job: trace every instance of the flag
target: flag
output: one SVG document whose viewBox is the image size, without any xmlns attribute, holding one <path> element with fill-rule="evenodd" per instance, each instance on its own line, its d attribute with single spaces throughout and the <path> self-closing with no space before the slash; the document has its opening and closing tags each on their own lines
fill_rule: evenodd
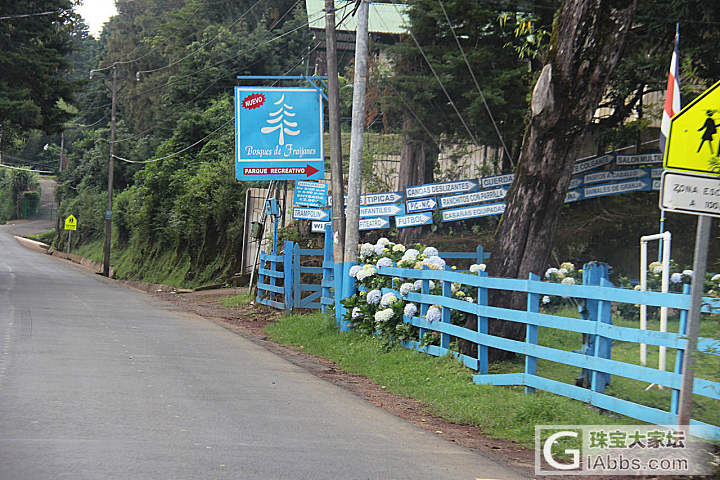
<svg viewBox="0 0 720 480">
<path fill-rule="evenodd" d="M 664 155 L 667 138 L 669 134 L 671 118 L 681 110 L 681 104 L 679 84 L 679 51 L 678 47 L 679 39 L 679 29 L 675 37 L 674 47 L 666 89 L 666 94 L 661 125 L 661 131 L 659 140 L 660 152 Z"/>
</svg>

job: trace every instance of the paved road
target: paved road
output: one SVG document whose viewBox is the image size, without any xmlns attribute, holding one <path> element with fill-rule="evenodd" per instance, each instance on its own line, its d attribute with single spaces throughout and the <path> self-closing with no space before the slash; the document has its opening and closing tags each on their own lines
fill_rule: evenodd
<svg viewBox="0 0 720 480">
<path fill-rule="evenodd" d="M 126 288 L 58 260 L 20 247 L 0 226 L 0 480 L 167 479 L 434 479 L 519 478 L 515 473 L 479 455 L 447 443 L 310 374 L 254 344 L 210 322 L 177 310 L 169 304 Z"/>
</svg>

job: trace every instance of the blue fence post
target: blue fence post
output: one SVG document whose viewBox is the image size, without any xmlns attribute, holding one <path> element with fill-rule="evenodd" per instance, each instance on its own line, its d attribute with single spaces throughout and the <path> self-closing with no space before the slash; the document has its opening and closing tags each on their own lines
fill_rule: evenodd
<svg viewBox="0 0 720 480">
<path fill-rule="evenodd" d="M 672 389 L 670 413 L 677 416 L 679 408 L 679 397 L 680 391 L 677 389 Z M 685 336 L 687 332 L 687 322 L 688 310 L 681 310 L 680 315 L 680 319 L 678 333 L 681 336 Z M 685 351 L 684 349 L 678 349 L 676 352 L 676 358 L 674 370 L 676 374 L 681 375 Z M 690 295 L 690 285 L 686 283 L 683 287 L 683 295 Z"/>
<path fill-rule="evenodd" d="M 528 293 L 527 300 L 527 309 L 528 313 L 539 313 L 540 295 L 533 293 Z M 536 345 L 538 344 L 538 326 L 527 323 L 526 328 L 526 343 Z M 532 356 L 526 355 L 525 360 L 525 375 L 537 375 L 537 358 Z M 530 281 L 539 281 L 541 277 L 531 272 L 528 277 Z M 526 394 L 533 393 L 535 392 L 535 388 L 526 386 L 525 389 Z"/>
<path fill-rule="evenodd" d="M 448 298 L 452 298 L 452 282 L 443 279 L 442 284 L 442 293 L 443 297 Z M 448 324 L 451 322 L 451 309 L 444 306 L 443 305 L 442 310 L 441 322 Z M 441 332 L 440 345 L 441 348 L 450 349 L 450 335 L 446 333 Z M 447 271 L 451 271 L 451 268 L 447 265 L 445 265 L 444 270 Z"/>
<path fill-rule="evenodd" d="M 596 335 L 583 335 L 585 341 L 582 350 L 579 352 L 590 356 L 598 356 L 601 358 L 610 358 L 611 341 L 608 339 L 601 339 Z M 609 267 L 607 264 L 593 261 L 588 263 L 583 266 L 583 284 L 596 286 L 601 285 L 604 278 L 606 282 L 609 276 Z M 582 369 L 581 376 L 577 381 L 577 383 L 587 388 L 592 388 L 596 391 L 603 392 L 610 379 L 609 374 L 602 372 L 596 372 L 585 369 Z M 584 307 L 581 311 L 583 319 L 596 322 L 600 321 L 598 300 L 584 300 Z M 607 318 L 603 319 L 606 323 L 611 323 L 611 319 L 608 314 Z M 602 344 L 601 349 L 597 344 L 599 340 Z"/>
<path fill-rule="evenodd" d="M 261 250 L 259 255 L 258 270 L 257 286 L 256 291 L 256 302 L 260 303 L 261 295 L 261 290 L 260 286 L 264 284 L 264 279 L 263 281 L 264 276 L 262 272 L 265 268 L 265 253 Z M 262 248 L 261 246 L 258 248 Z"/>
<path fill-rule="evenodd" d="M 342 276 L 339 282 L 336 278 L 335 284 L 335 288 L 341 288 L 340 300 L 350 297 L 356 293 L 356 288 L 354 279 L 349 275 L 349 271 L 352 266 L 357 265 L 357 261 L 353 262 L 344 262 L 342 265 Z M 340 327 L 340 331 L 350 331 L 352 328 L 350 322 L 344 319 L 345 313 L 345 308 L 338 300 L 337 309 L 337 318 Z"/>
<path fill-rule="evenodd" d="M 321 295 L 321 310 L 324 314 L 326 311 L 326 306 L 323 302 L 323 298 L 330 298 L 330 284 L 334 278 L 334 263 L 332 268 L 327 268 L 328 262 L 334 262 L 333 254 L 333 248 L 332 227 L 329 223 L 325 228 L 324 236 L 323 257 L 322 264 L 323 268 Z M 339 292 L 335 292 L 337 297 Z M 336 303 L 338 300 L 336 297 Z"/>
<path fill-rule="evenodd" d="M 478 372 L 481 374 L 488 374 L 488 346 L 478 344 L 477 348 L 478 362 Z M 488 306 L 488 288 L 477 288 L 477 304 L 483 306 Z M 478 315 L 477 322 L 478 333 L 488 334 L 488 317 Z M 478 271 L 478 277 L 487 277 L 488 273 L 484 271 Z"/>
<path fill-rule="evenodd" d="M 421 295 L 430 295 L 430 280 L 426 279 L 421 279 Z M 420 316 L 425 318 L 430 305 L 422 301 L 420 305 Z M 425 334 L 425 329 L 421 328 L 419 330 L 419 339 L 422 340 Z M 423 265 L 422 270 L 426 270 L 429 268 L 425 265 Z"/>
<path fill-rule="evenodd" d="M 484 250 L 481 244 L 476 247 L 476 257 L 475 262 L 476 264 L 480 264 L 484 263 Z"/>
<path fill-rule="evenodd" d="M 599 358 L 610 359 L 611 355 L 612 340 L 597 334 L 595 340 L 594 356 Z M 610 375 L 606 373 L 602 372 L 593 371 L 591 381 L 591 387 L 593 391 L 604 393 L 606 387 L 610 380 Z M 612 324 L 611 307 L 611 302 L 601 300 L 597 302 L 597 322 L 600 323 Z M 600 277 L 600 286 L 605 287 L 613 287 L 614 285 L 605 277 Z"/>
<path fill-rule="evenodd" d="M 293 261 L 294 243 L 290 241 L 285 241 L 284 244 L 283 256 L 284 288 L 285 311 L 287 315 L 292 311 L 293 305 Z"/>
<path fill-rule="evenodd" d="M 292 277 L 293 283 L 293 297 L 294 307 L 301 308 L 301 300 L 302 294 L 300 286 L 301 282 L 301 261 L 300 248 L 294 248 L 293 251 L 293 267 L 292 265 L 293 273 Z"/>
</svg>

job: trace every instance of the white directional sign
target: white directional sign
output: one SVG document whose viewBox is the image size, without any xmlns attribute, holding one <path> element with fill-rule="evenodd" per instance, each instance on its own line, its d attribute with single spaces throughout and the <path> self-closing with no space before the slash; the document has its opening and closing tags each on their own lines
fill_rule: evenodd
<svg viewBox="0 0 720 480">
<path fill-rule="evenodd" d="M 477 180 L 472 179 L 470 180 L 463 180 L 451 182 L 437 183 L 410 187 L 406 188 L 406 196 L 408 199 L 435 195 L 440 194 L 461 193 L 479 190 L 479 184 Z"/>
<path fill-rule="evenodd" d="M 431 213 L 419 213 L 421 214 L 416 214 L 400 216 L 395 216 L 396 227 L 399 228 L 417 226 L 425 225 L 433 223 L 433 218 Z"/>
<path fill-rule="evenodd" d="M 583 185 L 584 183 L 584 179 L 582 175 L 578 175 L 571 178 L 568 189 L 569 188 L 571 190 L 579 187 Z"/>
<path fill-rule="evenodd" d="M 462 205 L 466 205 L 476 203 L 493 200 L 497 200 L 505 198 L 507 191 L 505 188 L 496 188 L 487 190 L 465 194 L 443 197 L 440 198 L 440 202 L 441 208 L 445 208 Z"/>
<path fill-rule="evenodd" d="M 359 230 L 370 230 L 388 228 L 390 227 L 390 222 L 389 217 L 373 217 L 371 218 L 363 218 L 359 220 Z"/>
<path fill-rule="evenodd" d="M 505 203 L 495 203 L 490 204 L 461 208 L 442 211 L 442 222 L 454 221 L 501 214 L 505 212 Z"/>
<path fill-rule="evenodd" d="M 662 178 L 662 187 L 660 191 L 660 209 L 688 214 L 704 215 L 720 217 L 720 180 L 717 176 L 711 177 L 698 174 L 680 173 L 666 171 Z"/>
<path fill-rule="evenodd" d="M 610 181 L 614 181 L 638 178 L 644 178 L 648 176 L 650 172 L 646 169 L 636 168 L 635 169 L 609 170 L 585 174 L 584 177 L 584 184 L 600 183 Z"/>
<path fill-rule="evenodd" d="M 324 221 L 329 220 L 330 216 L 329 211 L 327 210 L 316 209 L 310 208 L 294 207 L 293 210 L 292 217 L 296 219 L 304 219 L 320 221 Z"/>
<path fill-rule="evenodd" d="M 437 206 L 437 202 L 435 197 L 429 197 L 420 199 L 408 200 L 406 203 L 406 209 L 407 213 L 412 213 L 433 210 Z"/>
<path fill-rule="evenodd" d="M 615 161 L 618 166 L 640 165 L 654 163 L 662 163 L 663 158 L 661 153 L 653 153 L 649 154 L 618 154 Z"/>
<path fill-rule="evenodd" d="M 360 196 L 360 205 L 362 206 L 379 204 L 390 203 L 396 203 L 403 200 L 403 192 L 385 192 L 383 193 L 375 193 L 363 195 Z M 328 197 L 328 204 L 332 207 L 332 197 Z M 347 195 L 344 195 L 344 202 L 347 206 Z"/>
<path fill-rule="evenodd" d="M 583 194 L 581 189 L 577 189 L 579 190 L 569 190 L 566 195 L 566 197 L 564 203 L 570 203 L 578 201 L 582 199 L 583 198 Z"/>
<path fill-rule="evenodd" d="M 405 207 L 401 204 L 386 204 L 382 205 L 361 206 L 359 217 L 390 216 L 401 215 L 405 213 Z"/>
</svg>

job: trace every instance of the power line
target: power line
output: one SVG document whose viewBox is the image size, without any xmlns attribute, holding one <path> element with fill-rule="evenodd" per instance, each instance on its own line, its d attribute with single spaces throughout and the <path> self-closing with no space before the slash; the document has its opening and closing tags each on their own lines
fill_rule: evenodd
<svg viewBox="0 0 720 480">
<path fill-rule="evenodd" d="M 514 163 L 510 155 L 502 135 L 488 104 L 485 96 L 473 71 L 466 55 L 457 36 L 453 25 L 441 0 L 437 0 L 447 21 L 457 45 L 463 57 L 465 63 L 469 71 L 482 100 L 488 114 L 495 129 L 497 135 L 502 145 L 504 152 L 514 169 Z"/>
<path fill-rule="evenodd" d="M 51 174 L 55 172 L 51 171 L 39 170 L 16 167 L 3 164 L 0 164 L 0 167 L 15 170 L 26 171 L 31 172 L 42 173 Z"/>
<path fill-rule="evenodd" d="M 73 9 L 59 9 L 55 10 L 35 13 L 17 14 L 6 15 L 4 16 L 0 16 L 0 20 L 5 20 L 19 18 L 25 18 L 37 16 L 42 16 L 55 14 L 60 15 Z"/>
<path fill-rule="evenodd" d="M 473 134 L 445 87 L 439 76 L 414 35 L 411 30 L 407 30 L 413 41 L 423 57 L 441 88 L 453 109 L 457 115 L 474 144 L 479 147 L 479 143 Z M 393 3 L 394 8 L 398 14 L 401 14 L 396 4 Z"/>
<path fill-rule="evenodd" d="M 113 157 L 119 160 L 127 163 L 136 164 L 145 164 L 152 163 L 173 157 L 177 155 L 186 151 L 202 142 L 217 132 L 230 123 L 236 120 L 233 118 L 224 123 L 219 127 L 204 137 L 190 145 L 182 149 L 165 156 L 153 159 L 140 161 L 126 159 L 113 154 Z"/>
</svg>

